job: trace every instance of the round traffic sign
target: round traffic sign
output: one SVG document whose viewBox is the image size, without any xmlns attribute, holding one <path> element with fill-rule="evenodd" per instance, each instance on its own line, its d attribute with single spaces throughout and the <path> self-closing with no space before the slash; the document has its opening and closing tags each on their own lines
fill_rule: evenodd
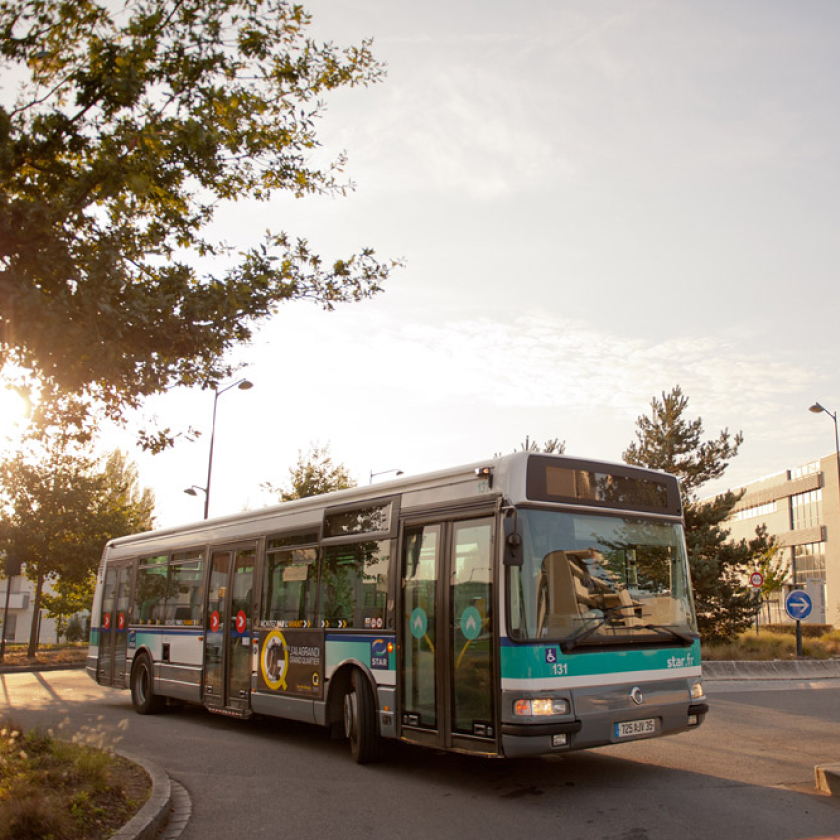
<svg viewBox="0 0 840 840">
<path fill-rule="evenodd" d="M 218 632 L 221 623 L 220 619 L 220 615 L 218 611 L 214 611 L 211 615 L 210 620 L 210 629 L 212 633 Z"/>
<path fill-rule="evenodd" d="M 247 625 L 247 617 L 245 612 L 240 610 L 236 617 L 236 629 L 239 634 L 241 634 L 245 632 Z"/>
<path fill-rule="evenodd" d="M 787 613 L 793 620 L 800 621 L 808 617 L 812 611 L 813 605 L 810 596 L 805 592 L 801 590 L 793 590 L 787 596 L 785 600 L 785 609 Z"/>
<path fill-rule="evenodd" d="M 763 574 L 755 570 L 750 576 L 750 583 L 752 587 L 757 589 L 762 587 L 764 580 Z"/>
</svg>

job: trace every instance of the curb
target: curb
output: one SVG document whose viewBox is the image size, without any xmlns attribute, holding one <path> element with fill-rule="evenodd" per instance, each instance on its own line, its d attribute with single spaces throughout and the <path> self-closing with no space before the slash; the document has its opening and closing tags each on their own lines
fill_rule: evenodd
<svg viewBox="0 0 840 840">
<path fill-rule="evenodd" d="M 750 661 L 718 661 L 704 662 L 702 666 L 703 680 L 726 682 L 732 682 L 740 680 L 805 680 L 836 679 L 840 678 L 840 660 L 801 660 Z M 840 797 L 840 763 L 815 766 L 815 783 L 816 789 L 834 797 Z"/>
<path fill-rule="evenodd" d="M 725 681 L 734 680 L 785 680 L 840 679 L 840 660 L 803 660 L 745 661 L 711 661 L 702 663 L 702 675 L 704 679 Z"/>
<path fill-rule="evenodd" d="M 86 665 L 86 661 L 79 662 L 56 664 L 28 664 L 18 665 L 0 664 L 0 674 L 9 673 L 37 672 L 84 669 Z"/>
<path fill-rule="evenodd" d="M 840 764 L 832 764 L 830 765 L 823 765 L 815 767 L 815 775 L 816 787 L 820 790 L 836 797 L 840 797 Z"/>
<path fill-rule="evenodd" d="M 119 756 L 141 766 L 148 774 L 151 780 L 151 793 L 149 799 L 132 819 L 110 837 L 109 840 L 152 840 L 165 825 L 169 815 L 172 799 L 172 788 L 169 776 L 160 766 L 141 757 L 121 751 L 116 751 Z"/>
</svg>

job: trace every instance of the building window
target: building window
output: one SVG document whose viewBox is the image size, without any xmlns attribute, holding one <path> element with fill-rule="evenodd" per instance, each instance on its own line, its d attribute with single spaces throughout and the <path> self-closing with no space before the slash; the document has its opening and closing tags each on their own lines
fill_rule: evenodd
<svg viewBox="0 0 840 840">
<path fill-rule="evenodd" d="M 737 511 L 732 518 L 736 521 L 741 521 L 761 516 L 762 517 L 767 516 L 776 512 L 778 508 L 778 502 L 774 501 L 766 504 L 756 505 Z"/>
<path fill-rule="evenodd" d="M 812 462 L 790 470 L 790 479 L 793 480 L 809 475 L 817 473 L 820 471 L 820 462 Z"/>
<path fill-rule="evenodd" d="M 791 524 L 792 530 L 800 530 L 818 526 L 822 520 L 822 489 L 811 491 L 791 496 Z"/>
<path fill-rule="evenodd" d="M 800 585 L 811 579 L 826 581 L 824 547 L 824 543 L 811 543 L 809 544 L 797 545 L 793 547 L 793 566 L 794 584 Z"/>
</svg>

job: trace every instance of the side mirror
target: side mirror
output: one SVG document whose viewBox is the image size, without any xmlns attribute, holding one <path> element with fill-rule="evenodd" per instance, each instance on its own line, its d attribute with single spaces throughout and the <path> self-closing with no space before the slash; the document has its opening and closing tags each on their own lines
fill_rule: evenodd
<svg viewBox="0 0 840 840">
<path fill-rule="evenodd" d="M 517 530 L 518 519 L 515 509 L 513 515 L 509 515 L 503 520 L 505 544 L 503 564 L 506 566 L 519 567 L 523 565 L 522 539 Z"/>
</svg>

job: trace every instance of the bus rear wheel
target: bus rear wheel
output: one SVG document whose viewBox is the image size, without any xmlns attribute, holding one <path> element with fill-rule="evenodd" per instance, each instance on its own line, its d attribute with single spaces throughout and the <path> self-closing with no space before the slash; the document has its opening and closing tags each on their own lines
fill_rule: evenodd
<svg viewBox="0 0 840 840">
<path fill-rule="evenodd" d="M 141 654 L 135 661 L 131 674 L 131 697 L 134 710 L 140 715 L 154 714 L 162 710 L 166 699 L 155 694 L 153 684 L 153 670 L 150 658 L 145 654 Z"/>
<path fill-rule="evenodd" d="M 344 699 L 344 724 L 345 734 L 349 741 L 353 758 L 359 764 L 371 763 L 381 760 L 383 756 L 383 743 L 378 731 L 376 706 L 370 683 L 361 671 L 354 670 L 351 679 L 351 687 Z"/>
</svg>

